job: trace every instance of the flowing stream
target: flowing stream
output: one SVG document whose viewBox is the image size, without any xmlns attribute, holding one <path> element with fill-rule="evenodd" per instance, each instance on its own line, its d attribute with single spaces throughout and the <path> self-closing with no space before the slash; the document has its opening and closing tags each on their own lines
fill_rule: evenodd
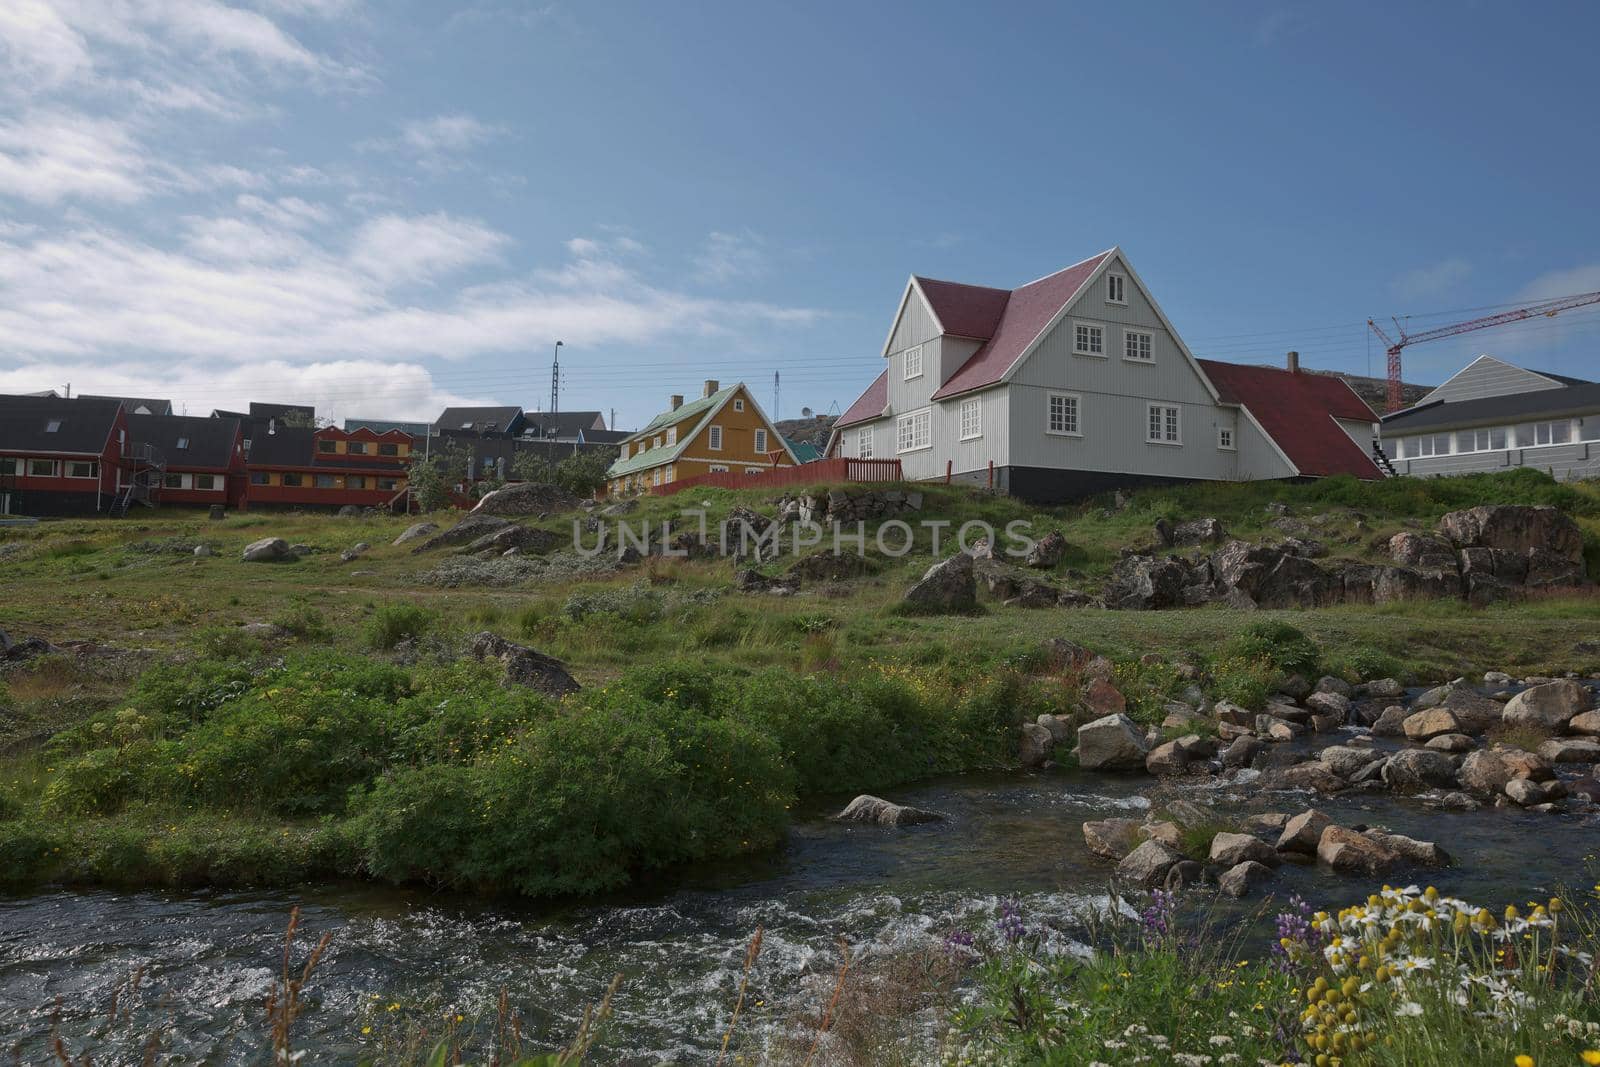
<svg viewBox="0 0 1600 1067">
<path fill-rule="evenodd" d="M 281 958 L 283 931 L 291 905 L 302 905 L 304 945 L 327 930 L 334 938 L 297 1031 L 316 1049 L 307 1062 L 352 1062 L 362 1054 L 361 1028 L 388 1011 L 477 1014 L 506 987 L 537 1041 L 554 1047 L 573 1035 L 585 1006 L 599 999 L 614 973 L 624 977 L 597 1062 L 696 1063 L 714 1060 L 752 931 L 763 926 L 766 940 L 752 980 L 750 1033 L 758 1041 L 831 990 L 840 937 L 866 956 L 942 944 L 946 932 L 990 926 L 1002 898 L 1017 897 L 1025 924 L 1068 950 L 1081 932 L 1081 910 L 1103 896 L 1112 865 L 1085 852 L 1080 826 L 1083 820 L 1144 813 L 1154 780 L 1067 773 L 1051 775 L 963 776 L 890 792 L 893 799 L 946 812 L 950 822 L 898 830 L 833 823 L 825 817 L 844 800 L 804 813 L 775 855 L 686 873 L 649 895 L 557 907 L 357 887 L 191 894 L 56 891 L 0 902 L 0 1051 L 23 1041 L 23 1062 L 40 1062 L 53 1024 L 76 1055 L 91 1050 L 98 1063 L 138 1063 L 133 1037 L 167 1023 L 165 1062 L 262 1063 L 262 1002 Z M 1521 902 L 1582 881 L 1597 838 L 1592 820 L 1500 810 L 1442 812 L 1380 793 L 1314 801 L 1338 821 L 1378 825 L 1443 844 L 1457 860 L 1447 871 L 1403 873 L 1483 903 Z M 1296 891 L 1315 904 L 1339 905 L 1366 896 L 1368 884 L 1286 864 L 1269 889 L 1281 899 Z M 1176 788 L 1227 813 L 1302 810 L 1307 796 L 1231 797 L 1227 788 Z M 110 1029 L 106 1014 L 114 992 L 140 967 L 143 978 L 131 1021 Z"/>
</svg>

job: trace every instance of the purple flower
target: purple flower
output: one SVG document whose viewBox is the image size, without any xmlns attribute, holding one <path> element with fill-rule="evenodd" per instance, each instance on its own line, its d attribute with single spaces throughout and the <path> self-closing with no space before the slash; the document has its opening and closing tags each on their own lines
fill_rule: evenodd
<svg viewBox="0 0 1600 1067">
<path fill-rule="evenodd" d="M 969 931 L 957 929 L 946 934 L 944 938 L 944 948 L 947 954 L 953 957 L 960 957 L 976 955 L 975 936 Z"/>
<path fill-rule="evenodd" d="M 995 924 L 996 930 L 1003 940 L 1014 946 L 1028 934 L 1020 914 L 1020 903 L 1015 897 L 1003 899 L 1000 904 L 1000 915 Z"/>
<path fill-rule="evenodd" d="M 1175 894 L 1157 888 L 1151 892 L 1149 904 L 1143 909 L 1140 915 L 1141 934 L 1148 940 L 1158 940 L 1168 935 L 1172 928 L 1175 911 Z"/>
<path fill-rule="evenodd" d="M 1276 968 L 1287 973 L 1295 968 L 1288 946 L 1282 942 L 1289 941 L 1291 946 L 1301 947 L 1311 953 L 1316 953 L 1322 948 L 1322 933 L 1312 924 L 1312 913 L 1308 904 L 1297 894 L 1289 898 L 1289 910 L 1278 914 L 1276 918 L 1276 940 L 1272 947 Z"/>
</svg>

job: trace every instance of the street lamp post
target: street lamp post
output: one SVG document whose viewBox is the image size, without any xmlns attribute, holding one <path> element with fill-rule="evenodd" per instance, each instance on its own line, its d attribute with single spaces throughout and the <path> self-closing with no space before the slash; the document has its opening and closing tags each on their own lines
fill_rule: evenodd
<svg viewBox="0 0 1600 1067">
<path fill-rule="evenodd" d="M 559 349 L 563 346 L 563 342 L 558 340 L 554 344 L 554 355 L 552 367 L 552 386 L 550 411 L 553 415 L 558 412 L 559 398 Z"/>
</svg>

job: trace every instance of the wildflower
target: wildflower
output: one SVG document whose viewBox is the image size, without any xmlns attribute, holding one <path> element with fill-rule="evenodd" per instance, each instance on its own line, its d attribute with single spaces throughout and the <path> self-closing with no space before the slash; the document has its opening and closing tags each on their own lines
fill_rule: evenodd
<svg viewBox="0 0 1600 1067">
<path fill-rule="evenodd" d="M 1535 1063 L 1534 1058 L 1526 1054 L 1519 1054 L 1513 1059 L 1514 1067 L 1535 1067 Z"/>
<path fill-rule="evenodd" d="M 1600 1067 L 1600 1050 L 1592 1049 L 1587 1049 L 1580 1054 L 1583 1062 L 1590 1067 Z"/>
<path fill-rule="evenodd" d="M 1414 1001 L 1404 1001 L 1395 1008 L 1395 1015 L 1403 1017 L 1416 1017 L 1423 1015 L 1423 1010 L 1420 1004 Z"/>
</svg>

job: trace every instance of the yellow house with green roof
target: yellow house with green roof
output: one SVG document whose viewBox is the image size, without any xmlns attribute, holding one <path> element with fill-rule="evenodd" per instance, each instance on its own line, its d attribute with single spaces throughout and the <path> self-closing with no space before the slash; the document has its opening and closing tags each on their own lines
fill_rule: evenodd
<svg viewBox="0 0 1600 1067">
<path fill-rule="evenodd" d="M 608 493 L 625 496 L 711 472 L 761 473 L 776 467 L 799 465 L 796 456 L 742 382 L 722 389 L 716 380 L 706 380 L 701 397 L 686 404 L 681 394 L 671 397 L 671 406 L 621 443 L 619 456 L 607 472 Z"/>
</svg>

